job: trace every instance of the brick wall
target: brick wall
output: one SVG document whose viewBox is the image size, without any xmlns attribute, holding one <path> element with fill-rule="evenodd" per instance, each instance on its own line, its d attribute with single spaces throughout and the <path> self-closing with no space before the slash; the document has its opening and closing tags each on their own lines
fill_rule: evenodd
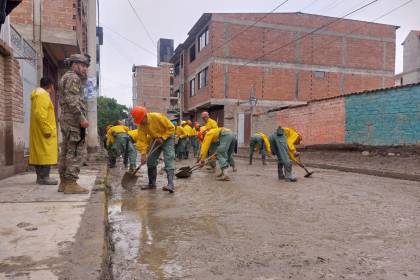
<svg viewBox="0 0 420 280">
<path fill-rule="evenodd" d="M 43 0 L 42 21 L 42 27 L 50 27 L 68 30 L 73 30 L 73 26 L 76 26 L 76 17 L 73 17 L 74 14 L 76 16 L 77 6 L 72 5 L 77 2 L 74 0 Z M 23 2 L 15 9 L 11 15 L 11 19 L 13 23 L 20 24 L 32 24 L 32 18 L 33 10 L 32 6 L 33 0 L 23 0 Z"/>
<path fill-rule="evenodd" d="M 352 94 L 333 98 L 310 102 L 309 105 L 277 111 L 277 123 L 283 126 L 296 128 L 303 136 L 304 145 L 341 143 L 352 144 L 379 145 L 420 144 L 420 84 L 413 86 L 385 89 L 379 89 L 372 92 Z"/>
<path fill-rule="evenodd" d="M 11 49 L 0 40 L 0 179 L 25 169 L 26 165 L 24 159 L 24 136 L 23 91 L 23 85 L 18 61 L 13 58 Z"/>
<path fill-rule="evenodd" d="M 346 134 L 345 139 L 346 143 L 356 143 L 370 145 L 387 145 L 410 144 L 420 144 L 420 85 L 374 92 L 367 94 L 350 95 L 345 98 L 345 104 L 346 118 L 345 122 L 346 128 Z"/>
<path fill-rule="evenodd" d="M 170 101 L 169 102 L 170 92 L 170 65 L 167 65 L 160 67 L 140 66 L 136 67 L 137 91 L 137 97 L 136 104 L 142 106 L 146 106 L 150 112 L 157 112 L 166 113 L 169 107 Z M 167 98 L 166 100 L 163 98 Z"/>
<path fill-rule="evenodd" d="M 284 127 L 294 127 L 303 137 L 303 143 L 306 145 L 321 144 L 344 143 L 345 133 L 344 120 L 345 116 L 344 105 L 344 98 L 334 98 L 323 101 L 318 101 L 312 102 L 305 106 L 279 111 L 277 114 L 277 120 L 280 125 Z"/>
</svg>

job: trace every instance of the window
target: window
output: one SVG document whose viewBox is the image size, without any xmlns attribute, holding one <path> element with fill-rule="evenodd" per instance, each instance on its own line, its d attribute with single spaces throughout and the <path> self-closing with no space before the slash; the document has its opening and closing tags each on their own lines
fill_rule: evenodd
<svg viewBox="0 0 420 280">
<path fill-rule="evenodd" d="M 196 57 L 195 44 L 191 46 L 189 50 L 189 52 L 190 62 L 194 61 Z"/>
<path fill-rule="evenodd" d="M 324 79 L 325 75 L 325 72 L 323 71 L 314 71 L 314 76 L 318 79 Z"/>
<path fill-rule="evenodd" d="M 180 67 L 183 68 L 183 61 L 184 59 L 183 54 L 181 54 L 180 59 Z"/>
<path fill-rule="evenodd" d="M 191 81 L 190 79 L 190 97 L 196 96 L 195 95 L 195 79 L 194 77 Z"/>
<path fill-rule="evenodd" d="M 199 72 L 198 75 L 198 89 L 200 89 L 206 86 L 208 81 L 208 67 L 206 67 L 206 68 Z"/>
<path fill-rule="evenodd" d="M 179 75 L 180 69 L 180 64 L 181 63 L 177 62 L 174 67 L 174 76 L 175 76 Z"/>
<path fill-rule="evenodd" d="M 207 28 L 199 37 L 198 44 L 198 50 L 200 51 L 205 47 L 208 45 L 209 39 L 209 33 Z"/>
</svg>

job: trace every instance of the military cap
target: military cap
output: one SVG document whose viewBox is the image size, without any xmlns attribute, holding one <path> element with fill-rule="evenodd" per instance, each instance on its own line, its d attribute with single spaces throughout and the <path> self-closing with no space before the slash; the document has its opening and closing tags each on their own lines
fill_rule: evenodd
<svg viewBox="0 0 420 280">
<path fill-rule="evenodd" d="M 82 63 L 88 66 L 90 65 L 90 56 L 88 55 L 77 54 L 73 54 L 67 59 L 70 64 L 74 62 L 77 62 Z"/>
</svg>

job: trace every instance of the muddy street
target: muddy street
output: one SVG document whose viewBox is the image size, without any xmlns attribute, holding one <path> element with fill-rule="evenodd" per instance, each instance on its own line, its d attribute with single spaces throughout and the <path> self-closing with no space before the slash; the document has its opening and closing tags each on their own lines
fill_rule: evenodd
<svg viewBox="0 0 420 280">
<path fill-rule="evenodd" d="M 158 176 L 158 190 L 141 191 L 139 186 L 129 192 L 121 188 L 119 181 L 123 171 L 112 169 L 112 189 L 109 199 L 109 217 L 113 249 L 112 268 L 114 279 L 420 279 L 420 183 L 415 182 L 327 170 L 317 169 L 312 179 L 303 178 L 303 170 L 294 169 L 300 181 L 294 184 L 276 180 L 276 166 L 272 163 L 263 168 L 259 160 L 249 167 L 245 161 L 238 159 L 238 171 L 230 182 L 219 182 L 204 169 L 193 174 L 190 179 L 176 179 L 176 192 L 171 195 L 159 189 L 166 183 L 164 174 Z M 143 168 L 139 184 L 145 183 L 147 179 Z M 185 165 L 185 160 L 177 166 Z"/>
</svg>

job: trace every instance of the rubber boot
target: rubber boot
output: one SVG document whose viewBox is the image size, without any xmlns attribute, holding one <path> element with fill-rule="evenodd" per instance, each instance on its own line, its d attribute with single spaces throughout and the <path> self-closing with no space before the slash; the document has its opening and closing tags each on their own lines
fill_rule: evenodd
<svg viewBox="0 0 420 280">
<path fill-rule="evenodd" d="M 284 166 L 285 174 L 285 181 L 288 182 L 296 182 L 297 180 L 298 179 L 293 176 L 292 168 L 292 164 L 288 164 L 290 165 L 285 166 L 287 165 Z"/>
<path fill-rule="evenodd" d="M 116 158 L 109 158 L 109 168 L 115 168 L 116 166 Z"/>
<path fill-rule="evenodd" d="M 228 174 L 228 168 L 224 168 L 223 170 L 222 168 L 222 172 L 221 176 L 220 176 L 217 178 L 216 179 L 220 181 L 230 181 L 231 179 Z"/>
<path fill-rule="evenodd" d="M 148 184 L 141 187 L 142 191 L 143 190 L 155 189 L 156 187 L 157 173 L 157 167 L 148 167 L 148 171 L 147 169 L 148 175 L 148 180 L 149 180 Z"/>
<path fill-rule="evenodd" d="M 278 163 L 278 179 L 280 180 L 285 179 L 285 177 L 283 169 L 283 165 L 282 163 Z"/>
<path fill-rule="evenodd" d="M 264 156 L 262 156 L 262 163 L 263 165 L 267 165 L 266 161 L 266 157 Z"/>
<path fill-rule="evenodd" d="M 249 159 L 249 165 L 252 165 L 253 160 L 251 156 Z"/>
<path fill-rule="evenodd" d="M 185 159 L 189 159 L 189 151 L 188 151 L 186 152 L 185 153 Z"/>
<path fill-rule="evenodd" d="M 129 169 L 129 171 L 127 172 L 134 173 L 135 169 L 136 169 L 136 165 L 134 164 L 130 164 Z"/>
<path fill-rule="evenodd" d="M 73 179 L 64 179 L 63 183 L 64 185 L 64 194 L 85 194 L 89 193 L 89 190 L 82 187 Z"/>
<path fill-rule="evenodd" d="M 47 166 L 39 166 L 39 175 L 37 179 L 37 184 L 44 185 L 57 185 L 58 183 L 58 181 L 56 179 L 50 178 L 50 166 L 46 165 Z"/>
<path fill-rule="evenodd" d="M 35 165 L 36 179 L 36 184 L 39 184 L 39 182 L 42 176 L 41 166 L 37 165 Z"/>
<path fill-rule="evenodd" d="M 174 174 L 175 170 L 171 169 L 172 170 L 166 170 L 168 183 L 167 186 L 163 187 L 163 191 L 169 191 L 167 192 L 173 193 L 174 191 Z"/>
<path fill-rule="evenodd" d="M 56 185 L 58 184 L 58 180 L 48 177 L 43 177 L 45 178 L 40 178 L 38 182 L 36 182 L 40 185 Z"/>
</svg>

